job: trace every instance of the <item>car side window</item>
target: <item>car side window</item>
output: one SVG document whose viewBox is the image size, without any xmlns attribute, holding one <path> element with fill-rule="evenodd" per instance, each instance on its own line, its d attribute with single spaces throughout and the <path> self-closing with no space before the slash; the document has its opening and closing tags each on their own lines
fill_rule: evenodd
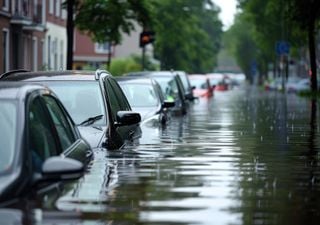
<svg viewBox="0 0 320 225">
<path fill-rule="evenodd" d="M 55 140 L 54 132 L 51 126 L 51 122 L 47 115 L 42 103 L 40 97 L 35 97 L 30 104 L 28 114 L 28 121 L 29 143 L 29 150 L 31 151 L 33 164 L 34 167 L 37 172 L 40 172 L 42 168 L 42 164 L 46 159 L 50 157 L 58 154 L 57 149 L 57 143 Z"/>
<path fill-rule="evenodd" d="M 106 79 L 105 86 L 106 91 L 108 96 L 111 107 L 112 115 L 113 119 L 116 120 L 116 115 L 118 111 L 129 110 L 131 110 L 131 108 L 126 98 L 122 92 L 120 88 L 117 84 L 114 83 L 117 82 L 112 80 L 112 79 Z M 117 89 L 120 89 L 120 91 L 118 90 L 117 92 Z"/>
<path fill-rule="evenodd" d="M 119 86 L 115 80 L 111 79 L 110 80 L 110 84 L 118 100 L 119 106 L 120 104 L 120 109 L 124 111 L 130 111 L 131 109 L 131 107 L 129 103 L 128 102 L 126 97 L 122 91 L 120 86 Z"/>
<path fill-rule="evenodd" d="M 76 137 L 73 128 L 69 119 L 62 110 L 58 103 L 57 102 L 53 97 L 49 96 L 43 96 L 43 98 L 48 109 L 49 113 L 56 128 L 57 132 L 61 145 L 62 149 L 65 150 L 71 146 L 76 140 Z"/>
</svg>

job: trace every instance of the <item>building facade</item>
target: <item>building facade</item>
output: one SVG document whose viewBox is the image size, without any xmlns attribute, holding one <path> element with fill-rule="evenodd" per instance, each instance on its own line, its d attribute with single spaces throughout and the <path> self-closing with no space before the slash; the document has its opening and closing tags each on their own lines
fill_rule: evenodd
<svg viewBox="0 0 320 225">
<path fill-rule="evenodd" d="M 67 41 L 66 24 L 67 12 L 62 6 L 63 0 L 0 0 L 0 74 L 12 70 L 19 69 L 23 69 L 35 71 L 40 70 L 66 70 Z M 123 40 L 121 45 L 113 46 L 109 46 L 109 43 L 94 43 L 89 36 L 75 30 L 74 37 L 74 44 L 73 69 L 86 69 L 86 67 L 91 69 L 100 68 L 107 63 L 109 55 L 113 58 L 123 58 L 128 57 L 133 54 L 141 54 L 141 50 L 139 47 L 139 36 L 141 29 L 138 25 L 136 31 L 132 31 L 130 36 L 123 34 Z"/>
<path fill-rule="evenodd" d="M 62 8 L 62 4 L 63 0 L 47 0 L 46 21 L 46 26 L 47 30 L 45 36 L 45 46 L 44 55 L 45 53 L 44 62 L 44 69 L 49 70 L 66 70 L 66 61 L 67 43 L 66 22 L 67 14 L 66 10 Z"/>
</svg>

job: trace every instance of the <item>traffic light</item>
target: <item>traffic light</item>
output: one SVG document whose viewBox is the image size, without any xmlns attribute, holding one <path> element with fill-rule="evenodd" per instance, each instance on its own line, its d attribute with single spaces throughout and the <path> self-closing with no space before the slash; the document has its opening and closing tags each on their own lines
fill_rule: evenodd
<svg viewBox="0 0 320 225">
<path fill-rule="evenodd" d="M 153 43 L 155 39 L 155 32 L 151 31 L 144 31 L 140 33 L 140 47 L 144 47 L 146 45 L 150 43 Z"/>
</svg>

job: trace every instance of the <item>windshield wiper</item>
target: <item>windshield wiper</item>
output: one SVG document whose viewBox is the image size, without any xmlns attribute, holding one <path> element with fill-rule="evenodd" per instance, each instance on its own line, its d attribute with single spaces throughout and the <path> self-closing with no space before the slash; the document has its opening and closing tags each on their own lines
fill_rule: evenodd
<svg viewBox="0 0 320 225">
<path fill-rule="evenodd" d="M 86 125 L 90 125 L 99 120 L 104 116 L 102 115 L 96 115 L 98 116 L 90 117 L 79 124 L 79 126 Z"/>
</svg>

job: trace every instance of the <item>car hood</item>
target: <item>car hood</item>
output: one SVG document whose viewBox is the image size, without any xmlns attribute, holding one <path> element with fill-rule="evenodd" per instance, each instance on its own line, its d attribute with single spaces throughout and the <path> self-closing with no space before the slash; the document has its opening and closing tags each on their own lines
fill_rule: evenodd
<svg viewBox="0 0 320 225">
<path fill-rule="evenodd" d="M 106 134 L 106 127 L 86 126 L 78 126 L 78 128 L 82 137 L 88 142 L 91 148 L 96 148 L 100 146 L 102 141 Z"/>
<path fill-rule="evenodd" d="M 132 107 L 132 111 L 137 112 L 141 115 L 141 121 L 147 120 L 149 118 L 157 114 L 158 114 L 158 108 L 156 107 Z"/>
</svg>

